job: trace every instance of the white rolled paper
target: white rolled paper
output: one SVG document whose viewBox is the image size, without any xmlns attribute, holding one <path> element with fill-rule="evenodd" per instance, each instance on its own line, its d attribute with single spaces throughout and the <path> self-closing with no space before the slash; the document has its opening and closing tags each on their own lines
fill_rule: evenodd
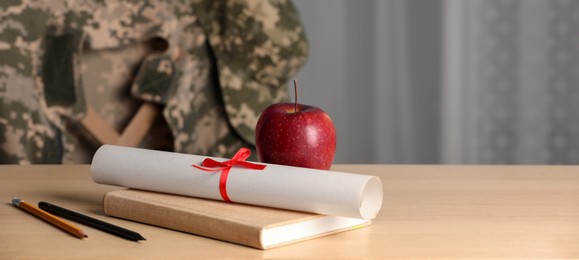
<svg viewBox="0 0 579 260">
<path fill-rule="evenodd" d="M 367 219 L 374 219 L 381 207 L 383 189 L 380 179 L 375 176 L 312 169 L 271 164 L 266 164 L 266 169 L 258 170 L 235 166 L 231 168 L 226 185 L 227 195 L 234 202 L 322 214 Z M 91 167 L 92 179 L 98 183 L 209 199 L 222 200 L 219 189 L 219 182 L 221 171 L 207 172 L 191 166 L 200 165 L 205 158 L 211 158 L 217 161 L 225 161 L 230 159 L 150 150 L 109 145 L 101 146 L 94 156 Z"/>
</svg>

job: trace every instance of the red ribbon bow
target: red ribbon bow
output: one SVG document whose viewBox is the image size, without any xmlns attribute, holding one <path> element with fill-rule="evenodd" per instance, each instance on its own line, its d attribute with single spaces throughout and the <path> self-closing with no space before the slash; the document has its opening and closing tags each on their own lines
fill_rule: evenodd
<svg viewBox="0 0 579 260">
<path fill-rule="evenodd" d="M 252 163 L 244 160 L 250 157 L 251 151 L 246 148 L 240 148 L 236 153 L 231 160 L 220 162 L 214 160 L 210 158 L 207 158 L 202 162 L 201 166 L 192 164 L 192 166 L 196 168 L 204 171 L 211 172 L 221 171 L 219 186 L 220 193 L 224 201 L 231 202 L 227 194 L 226 185 L 229 172 L 232 166 L 239 166 L 251 169 L 262 170 L 267 166 L 265 165 Z"/>
</svg>

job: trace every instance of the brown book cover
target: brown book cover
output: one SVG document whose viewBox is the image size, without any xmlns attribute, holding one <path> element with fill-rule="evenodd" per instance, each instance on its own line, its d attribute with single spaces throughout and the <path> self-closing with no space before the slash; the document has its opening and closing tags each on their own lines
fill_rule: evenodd
<svg viewBox="0 0 579 260">
<path fill-rule="evenodd" d="M 107 215 L 194 234 L 248 246 L 260 249 L 266 249 L 366 226 L 372 223 L 367 220 L 336 216 L 330 216 L 249 205 L 232 203 L 147 191 L 127 189 L 108 192 L 104 196 L 104 210 Z"/>
</svg>

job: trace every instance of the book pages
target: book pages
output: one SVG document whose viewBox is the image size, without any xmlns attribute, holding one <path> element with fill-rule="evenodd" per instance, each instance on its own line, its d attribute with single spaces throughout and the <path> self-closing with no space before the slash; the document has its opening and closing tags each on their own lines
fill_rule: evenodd
<svg viewBox="0 0 579 260">
<path fill-rule="evenodd" d="M 266 168 L 262 170 L 251 169 L 235 166 L 231 168 L 226 184 L 227 195 L 234 202 L 322 214 L 365 219 L 374 219 L 381 208 L 383 188 L 380 179 L 375 176 L 270 164 L 265 164 Z M 226 161 L 230 159 L 150 150 L 109 145 L 104 145 L 95 153 L 91 166 L 92 179 L 97 183 L 217 200 L 223 200 L 220 194 L 219 183 L 221 171 L 209 172 L 203 171 L 192 166 L 201 164 L 204 159 L 211 158 L 217 161 Z"/>
</svg>

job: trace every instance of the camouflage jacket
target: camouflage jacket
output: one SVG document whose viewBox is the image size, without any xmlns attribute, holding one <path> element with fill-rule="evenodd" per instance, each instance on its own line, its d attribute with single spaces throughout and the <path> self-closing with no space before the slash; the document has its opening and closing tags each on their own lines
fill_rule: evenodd
<svg viewBox="0 0 579 260">
<path fill-rule="evenodd" d="M 308 48 L 297 11 L 289 0 L 236 0 L 230 1 L 190 0 L 116 1 L 110 0 L 40 1 L 3 0 L 0 4 L 0 163 L 55 163 L 90 162 L 91 153 L 99 146 L 87 139 L 78 122 L 86 116 L 88 103 L 120 132 L 141 102 L 153 102 L 161 108 L 163 116 L 144 140 L 142 146 L 188 153 L 229 157 L 240 147 L 254 146 L 254 129 L 260 112 L 269 104 L 287 100 L 287 81 L 294 76 L 306 60 Z"/>
</svg>

